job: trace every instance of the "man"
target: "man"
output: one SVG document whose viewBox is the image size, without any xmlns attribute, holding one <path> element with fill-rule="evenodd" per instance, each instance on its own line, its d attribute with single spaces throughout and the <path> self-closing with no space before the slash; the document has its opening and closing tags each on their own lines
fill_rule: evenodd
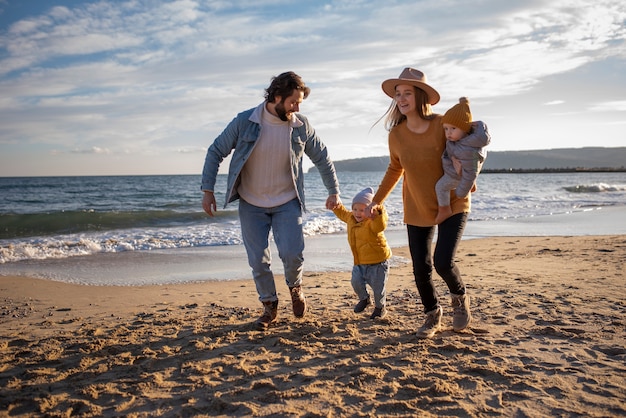
<svg viewBox="0 0 626 418">
<path fill-rule="evenodd" d="M 334 167 L 325 147 L 305 117 L 298 113 L 300 104 L 308 97 L 310 90 L 298 75 L 292 72 L 286 72 L 273 78 L 269 87 L 265 91 L 265 101 L 258 106 L 238 114 L 208 149 L 203 170 L 201 189 L 204 193 L 203 208 L 211 217 L 216 210 L 214 188 L 220 163 L 234 150 L 229 167 L 225 205 L 239 199 L 239 214 L 244 244 L 260 301 L 264 307 L 264 312 L 256 321 L 259 328 L 266 329 L 276 320 L 278 301 L 274 277 L 270 267 L 271 261 L 269 234 L 271 229 L 284 267 L 285 279 L 290 291 L 294 315 L 299 318 L 303 317 L 308 309 L 302 289 L 303 257 L 304 244 L 302 212 L 306 210 L 304 196 L 304 175 L 302 167 L 303 154 L 307 155 L 316 166 L 329 193 L 325 208 L 332 210 L 340 204 L 339 187 Z"/>
</svg>

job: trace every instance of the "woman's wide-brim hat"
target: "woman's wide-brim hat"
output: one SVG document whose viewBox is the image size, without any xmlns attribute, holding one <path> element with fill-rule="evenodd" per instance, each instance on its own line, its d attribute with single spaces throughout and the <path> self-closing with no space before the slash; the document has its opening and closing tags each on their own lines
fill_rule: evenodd
<svg viewBox="0 0 626 418">
<path fill-rule="evenodd" d="M 382 84 L 382 89 L 389 97 L 394 98 L 395 96 L 395 89 L 397 85 L 405 84 L 414 86 L 426 92 L 428 97 L 429 104 L 433 105 L 439 102 L 440 96 L 438 92 L 427 83 L 426 75 L 422 72 L 413 68 L 407 67 L 402 72 L 398 78 L 385 80 Z"/>
</svg>

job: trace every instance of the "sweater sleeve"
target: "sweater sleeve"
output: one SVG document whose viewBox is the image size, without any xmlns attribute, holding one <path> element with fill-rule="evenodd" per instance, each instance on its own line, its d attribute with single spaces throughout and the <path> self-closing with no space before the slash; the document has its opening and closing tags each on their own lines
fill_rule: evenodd
<svg viewBox="0 0 626 418">
<path fill-rule="evenodd" d="M 373 199 L 373 202 L 378 203 L 382 203 L 387 198 L 401 178 L 404 172 L 404 170 L 400 162 L 399 156 L 395 153 L 393 151 L 390 146 L 390 162 L 383 178 Z"/>
</svg>

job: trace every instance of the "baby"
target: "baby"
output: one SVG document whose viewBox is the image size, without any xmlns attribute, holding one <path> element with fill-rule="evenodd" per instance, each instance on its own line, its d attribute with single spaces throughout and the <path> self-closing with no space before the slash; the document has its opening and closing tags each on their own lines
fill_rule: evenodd
<svg viewBox="0 0 626 418">
<path fill-rule="evenodd" d="M 458 104 L 449 109 L 443 116 L 442 121 L 446 137 L 446 148 L 442 156 L 444 174 L 436 184 L 436 190 L 438 202 L 438 213 L 435 220 L 435 224 L 440 224 L 452 215 L 450 203 L 450 191 L 454 189 L 457 198 L 464 198 L 472 190 L 486 156 L 486 151 L 483 147 L 490 143 L 490 136 L 484 123 L 479 121 L 473 123 L 468 98 L 461 97 Z M 453 158 L 459 162 L 461 168 L 460 173 L 455 169 Z"/>
</svg>

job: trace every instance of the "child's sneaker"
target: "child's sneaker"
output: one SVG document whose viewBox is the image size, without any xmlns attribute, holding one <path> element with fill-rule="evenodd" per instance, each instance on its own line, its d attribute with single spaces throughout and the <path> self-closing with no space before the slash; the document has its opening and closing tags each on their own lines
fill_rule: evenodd
<svg viewBox="0 0 626 418">
<path fill-rule="evenodd" d="M 361 300 L 360 300 L 354 308 L 354 312 L 357 313 L 363 312 L 367 306 L 371 303 L 369 298 Z"/>
<path fill-rule="evenodd" d="M 374 319 L 379 318 L 381 319 L 385 317 L 387 313 L 387 311 L 385 307 L 381 308 L 375 307 L 374 311 L 373 312 L 370 317 L 370 319 Z"/>
</svg>

